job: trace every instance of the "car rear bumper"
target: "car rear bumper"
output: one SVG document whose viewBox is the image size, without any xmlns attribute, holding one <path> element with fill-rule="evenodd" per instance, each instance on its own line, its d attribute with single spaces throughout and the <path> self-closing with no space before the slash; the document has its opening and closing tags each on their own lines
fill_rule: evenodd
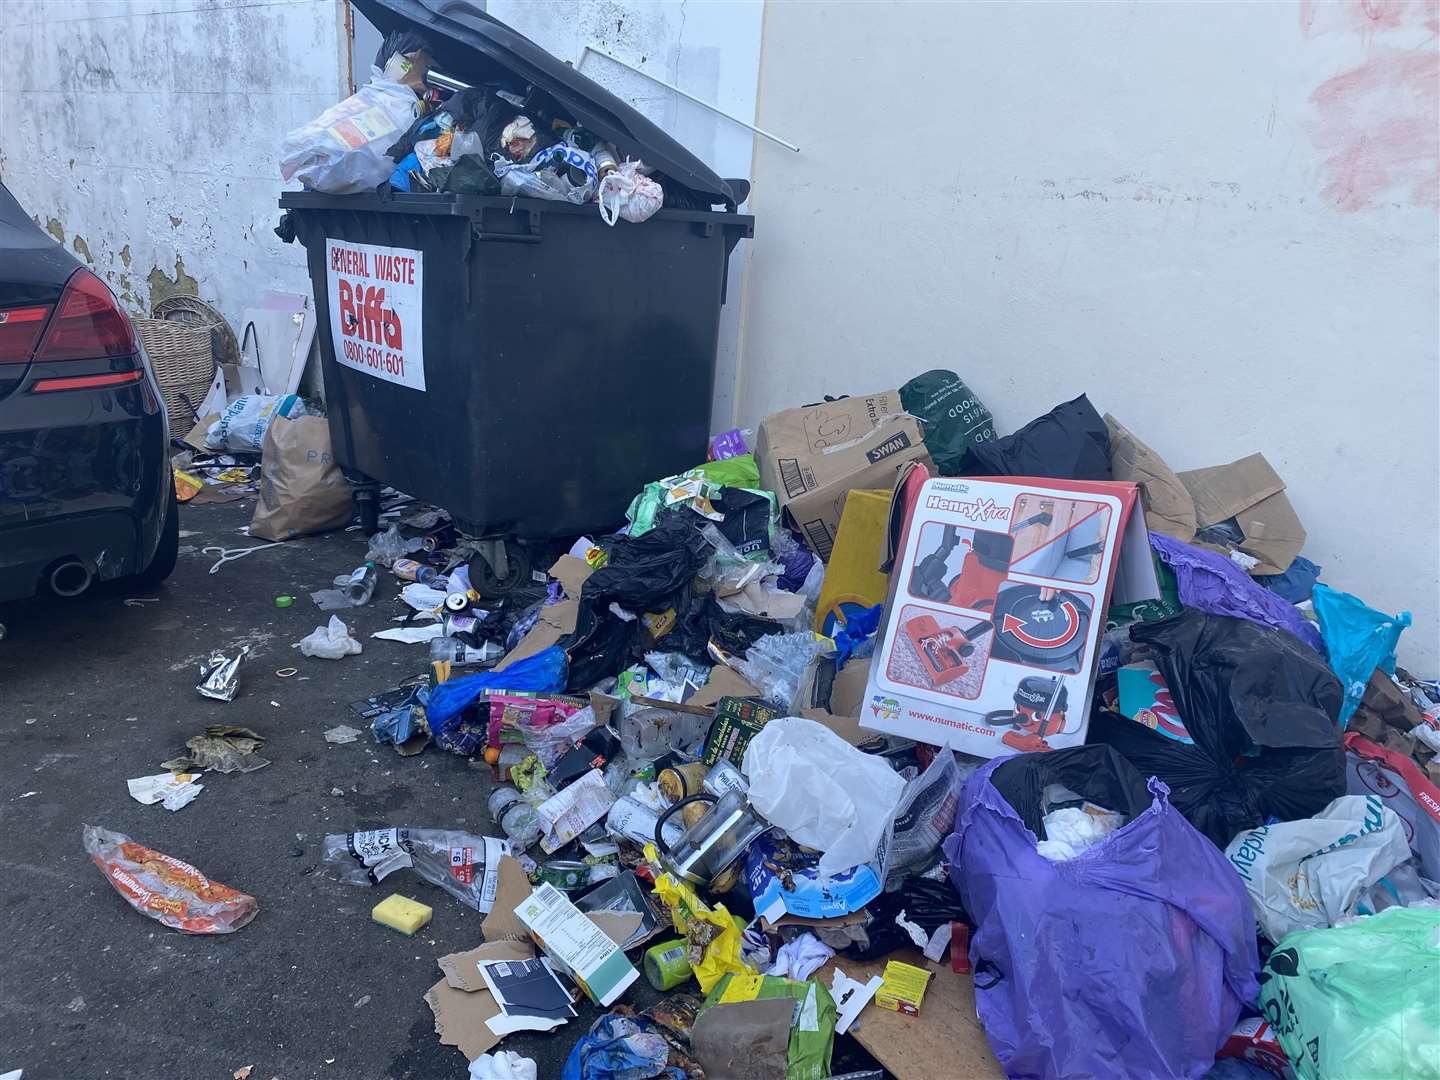
<svg viewBox="0 0 1440 1080">
<path fill-rule="evenodd" d="M 100 581 L 138 573 L 148 566 L 159 542 L 170 495 L 166 418 L 151 377 L 143 382 L 113 390 L 78 390 L 32 398 L 21 411 L 16 396 L 0 402 L 0 602 L 33 595 L 43 584 L 49 568 L 71 557 L 86 561 Z"/>
<path fill-rule="evenodd" d="M 33 595 L 47 582 L 49 570 L 63 561 L 76 557 L 93 572 L 97 580 L 108 580 L 138 573 L 146 564 L 154 546 L 153 540 L 148 551 L 142 545 L 141 520 L 134 514 L 119 510 L 62 517 L 7 528 L 0 532 L 0 601 L 18 599 Z"/>
</svg>

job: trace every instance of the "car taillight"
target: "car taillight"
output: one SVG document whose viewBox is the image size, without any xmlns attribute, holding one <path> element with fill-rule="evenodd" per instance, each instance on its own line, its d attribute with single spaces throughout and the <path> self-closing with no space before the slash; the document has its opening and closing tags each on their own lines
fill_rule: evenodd
<svg viewBox="0 0 1440 1080">
<path fill-rule="evenodd" d="M 0 309 L 0 364 L 21 364 L 29 362 L 51 309 L 49 305 L 40 305 L 5 309 Z"/>
<path fill-rule="evenodd" d="M 47 362 L 132 356 L 138 350 L 132 325 L 105 284 L 89 270 L 81 269 L 75 272 L 67 283 L 45 336 L 35 356 L 36 362 Z"/>
</svg>

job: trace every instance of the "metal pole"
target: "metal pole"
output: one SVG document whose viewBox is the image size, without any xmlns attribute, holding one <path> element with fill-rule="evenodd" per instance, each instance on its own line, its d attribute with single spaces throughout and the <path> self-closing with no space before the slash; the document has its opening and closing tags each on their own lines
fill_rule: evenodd
<svg viewBox="0 0 1440 1080">
<path fill-rule="evenodd" d="M 588 44 L 583 47 L 576 68 L 577 72 L 582 67 L 587 53 L 594 53 L 637 73 L 658 84 L 707 109 L 748 129 L 755 133 L 796 153 L 800 152 L 800 148 L 776 135 L 747 122 L 633 65 Z"/>
</svg>

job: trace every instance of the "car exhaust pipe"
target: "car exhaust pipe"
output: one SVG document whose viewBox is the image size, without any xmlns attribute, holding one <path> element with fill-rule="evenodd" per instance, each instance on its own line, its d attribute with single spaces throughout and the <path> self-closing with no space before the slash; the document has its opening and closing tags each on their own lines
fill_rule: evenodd
<svg viewBox="0 0 1440 1080">
<path fill-rule="evenodd" d="M 72 598 L 81 595 L 90 587 L 94 580 L 94 573 L 87 564 L 78 559 L 72 558 L 61 563 L 52 570 L 49 579 L 49 587 L 58 596 Z"/>
</svg>

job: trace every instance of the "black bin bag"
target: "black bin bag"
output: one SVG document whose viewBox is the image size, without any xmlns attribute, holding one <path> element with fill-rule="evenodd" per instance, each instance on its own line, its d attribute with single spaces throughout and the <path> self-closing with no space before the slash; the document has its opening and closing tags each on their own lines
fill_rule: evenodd
<svg viewBox="0 0 1440 1080">
<path fill-rule="evenodd" d="M 1038 840 L 1048 839 L 1044 826 L 1044 816 L 1048 811 L 1046 789 L 1052 785 L 1059 785 L 1089 802 L 1123 815 L 1128 822 L 1147 809 L 1153 802 L 1144 776 L 1110 746 L 1088 745 L 1041 753 L 1024 753 L 1010 758 L 995 768 L 990 781 Z"/>
<path fill-rule="evenodd" d="M 1341 684 L 1316 652 L 1288 632 L 1246 620 L 1186 609 L 1179 615 L 1131 627 L 1132 641 L 1153 647 L 1156 663 L 1194 745 L 1186 745 L 1126 718 L 1098 711 L 1092 719 L 1089 741 L 1114 747 L 1144 776 L 1156 776 L 1170 787 L 1172 805 L 1222 850 L 1240 830 L 1255 828 L 1271 817 L 1284 822 L 1311 817 L 1346 791 L 1344 753 L 1337 718 L 1343 696 Z"/>
<path fill-rule="evenodd" d="M 974 477 L 997 476 L 1025 476 L 1083 480 L 1111 480 L 1113 476 L 1110 460 L 1108 428 L 1085 394 L 1058 405 L 1011 435 L 970 446 L 959 463 L 957 475 Z"/>
</svg>

